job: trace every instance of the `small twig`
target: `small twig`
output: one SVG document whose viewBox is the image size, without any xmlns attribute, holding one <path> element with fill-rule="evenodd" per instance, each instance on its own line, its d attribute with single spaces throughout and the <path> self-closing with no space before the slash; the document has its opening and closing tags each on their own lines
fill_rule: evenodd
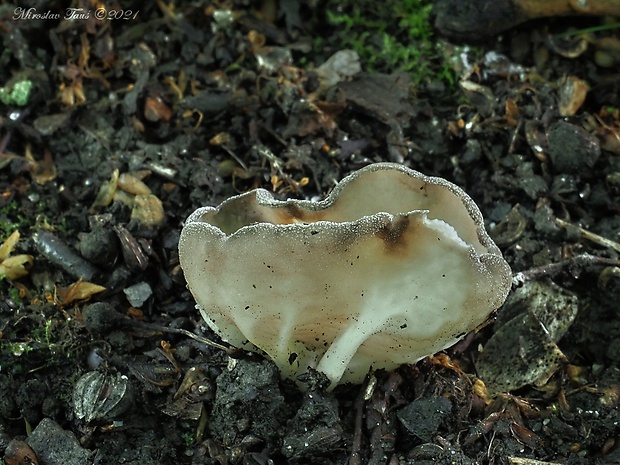
<svg viewBox="0 0 620 465">
<path fill-rule="evenodd" d="M 167 333 L 182 334 L 199 342 L 224 351 L 229 355 L 237 352 L 238 349 L 228 347 L 197 335 L 184 329 L 177 328 L 173 328 L 151 323 L 140 322 L 133 320 L 125 320 L 127 325 L 127 326 Z"/>
<path fill-rule="evenodd" d="M 11 137 L 11 133 L 10 132 L 6 134 L 5 134 L 0 141 L 0 153 L 4 154 L 5 151 L 8 146 Z"/>
<path fill-rule="evenodd" d="M 508 153 L 511 154 L 515 153 L 515 148 L 518 137 L 522 127 L 523 123 L 522 119 L 519 119 L 515 128 L 513 131 L 510 142 L 509 146 Z"/>
<path fill-rule="evenodd" d="M 513 465 L 561 465 L 560 463 L 554 462 L 541 461 L 533 459 L 526 458 L 512 457 L 508 457 L 509 462 Z"/>
<path fill-rule="evenodd" d="M 555 263 L 548 264 L 533 268 L 520 272 L 514 274 L 512 280 L 513 286 L 519 286 L 528 281 L 549 277 L 555 276 L 568 267 L 573 266 L 578 266 L 582 267 L 591 266 L 613 266 L 620 267 L 620 260 L 591 255 L 586 253 Z"/>
<path fill-rule="evenodd" d="M 354 404 L 356 412 L 354 431 L 353 441 L 350 458 L 349 457 L 348 465 L 361 465 L 362 461 L 361 451 L 362 435 L 362 429 L 364 416 L 366 395 L 367 387 L 360 390 Z"/>
<path fill-rule="evenodd" d="M 587 239 L 601 246 L 611 248 L 616 251 L 620 253 L 620 244 L 616 242 L 589 231 L 585 229 L 560 219 L 556 217 L 555 222 L 556 224 L 564 228 L 573 227 L 577 228 L 583 238 Z"/>
</svg>

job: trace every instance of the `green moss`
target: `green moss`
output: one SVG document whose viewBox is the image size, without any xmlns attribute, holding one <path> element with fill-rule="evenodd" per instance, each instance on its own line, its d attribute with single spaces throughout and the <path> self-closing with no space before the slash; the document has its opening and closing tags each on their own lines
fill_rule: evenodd
<svg viewBox="0 0 620 465">
<path fill-rule="evenodd" d="M 18 81 L 11 85 L 0 88 L 0 101 L 6 105 L 14 105 L 23 106 L 27 104 L 29 100 L 33 86 L 33 82 L 27 79 L 25 80 Z"/>
<path fill-rule="evenodd" d="M 182 436 L 183 441 L 186 447 L 190 447 L 194 445 L 196 441 L 195 442 L 195 438 L 194 434 L 190 433 L 183 433 Z"/>
<path fill-rule="evenodd" d="M 8 293 L 10 298 L 17 306 L 21 306 L 23 303 L 22 298 L 21 300 L 19 289 L 15 288 L 16 287 L 13 287 L 9 288 Z M 4 278 L 3 276 L 2 279 Z"/>
<path fill-rule="evenodd" d="M 7 353 L 12 355 L 18 357 L 26 353 L 30 352 L 35 349 L 31 345 L 26 342 L 10 342 L 0 342 L 0 349 L 4 352 L 2 353 Z"/>
<path fill-rule="evenodd" d="M 51 219 L 49 213 L 47 212 L 48 206 L 44 200 L 39 201 L 34 208 L 27 216 L 21 213 L 18 204 L 14 199 L 0 208 L 0 244 L 6 240 L 15 230 L 19 230 L 22 238 L 26 236 L 31 228 L 36 228 L 53 229 L 57 231 L 68 232 L 67 220 L 65 216 L 59 218 Z"/>
<path fill-rule="evenodd" d="M 0 208 L 0 243 L 4 242 L 9 236 L 12 233 L 16 230 L 20 230 L 30 226 L 30 222 L 24 215 L 20 214 L 17 202 L 12 201 Z"/>
<path fill-rule="evenodd" d="M 335 29 L 339 40 L 338 49 L 351 48 L 359 54 L 363 69 L 376 72 L 404 71 L 410 73 L 413 84 L 439 80 L 451 85 L 455 82 L 454 73 L 448 63 L 443 60 L 441 51 L 429 20 L 432 4 L 431 0 L 386 0 L 382 2 L 371 0 L 346 0 L 342 1 L 332 0 L 327 4 L 327 20 Z"/>
</svg>

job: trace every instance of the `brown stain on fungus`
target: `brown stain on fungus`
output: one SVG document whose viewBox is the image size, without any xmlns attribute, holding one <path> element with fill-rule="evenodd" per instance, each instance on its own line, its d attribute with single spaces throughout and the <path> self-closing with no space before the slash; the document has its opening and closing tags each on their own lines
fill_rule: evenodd
<svg viewBox="0 0 620 465">
<path fill-rule="evenodd" d="M 289 217 L 299 220 L 303 221 L 306 215 L 305 214 L 306 212 L 296 205 L 291 203 L 288 203 L 284 208 Z"/>
<path fill-rule="evenodd" d="M 281 225 L 288 224 L 296 224 L 312 222 L 313 221 L 310 217 L 311 212 L 305 210 L 294 204 L 288 204 L 276 209 L 269 209 L 264 206 L 262 213 L 263 215 L 262 220 Z"/>
<path fill-rule="evenodd" d="M 411 222 L 407 216 L 397 216 L 391 221 L 385 224 L 382 228 L 377 231 L 375 235 L 384 242 L 385 248 L 388 253 L 395 253 L 407 249 L 407 237 L 406 233 Z"/>
<path fill-rule="evenodd" d="M 290 203 L 275 210 L 271 209 L 274 216 L 271 221 L 275 224 L 305 224 L 316 223 L 314 222 L 325 220 L 326 214 L 326 210 L 321 210 L 315 211 L 301 207 L 295 204 Z"/>
</svg>

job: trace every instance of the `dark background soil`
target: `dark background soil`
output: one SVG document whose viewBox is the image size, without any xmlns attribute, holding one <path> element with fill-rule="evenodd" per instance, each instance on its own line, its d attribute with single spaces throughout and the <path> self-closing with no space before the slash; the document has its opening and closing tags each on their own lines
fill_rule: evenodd
<svg viewBox="0 0 620 465">
<path fill-rule="evenodd" d="M 316 68 L 341 49 L 342 29 L 329 23 L 326 11 L 335 4 L 313 1 L 238 1 L 107 5 L 107 12 L 120 11 L 118 17 L 100 21 L 93 16 L 100 2 L 73 2 L 92 14 L 72 21 L 50 18 L 14 18 L 16 5 L 0 5 L 0 83 L 10 90 L 18 81 L 31 80 L 34 89 L 25 104 L 0 103 L 0 224 L 4 240 L 17 229 L 22 237 L 11 254 L 32 256 L 26 277 L 0 281 L 0 449 L 9 465 L 37 455 L 39 463 L 242 464 L 292 463 L 337 464 L 597 464 L 619 463 L 620 337 L 619 309 L 620 169 L 618 49 L 615 29 L 579 37 L 559 38 L 559 33 L 604 24 L 604 18 L 547 19 L 530 22 L 471 47 L 442 41 L 445 56 L 454 64 L 454 83 L 427 75 L 421 81 L 396 66 L 367 70 L 327 88 Z M 479 350 L 508 318 L 488 325 L 447 352 L 390 373 L 377 372 L 362 386 L 343 386 L 327 394 L 319 374 L 308 374 L 305 394 L 289 381 L 280 381 L 276 367 L 258 355 L 222 351 L 190 336 L 217 339 L 200 319 L 178 264 L 177 243 L 184 219 L 194 210 L 256 187 L 268 188 L 279 198 L 321 198 L 349 172 L 379 160 L 402 163 L 428 175 L 441 176 L 464 188 L 479 205 L 491 234 L 522 283 L 541 282 L 546 286 L 537 301 L 517 305 L 516 314 L 572 305 L 577 318 L 558 313 L 566 333 L 555 339 L 545 333 L 536 339 L 530 323 L 512 327 L 517 343 L 497 344 L 487 357 L 506 367 L 526 366 L 503 374 L 506 390 L 478 375 Z M 62 2 L 25 2 L 39 13 L 64 13 Z M 438 55 L 424 65 L 444 69 Z M 536 366 L 543 374 L 529 377 Z"/>
</svg>

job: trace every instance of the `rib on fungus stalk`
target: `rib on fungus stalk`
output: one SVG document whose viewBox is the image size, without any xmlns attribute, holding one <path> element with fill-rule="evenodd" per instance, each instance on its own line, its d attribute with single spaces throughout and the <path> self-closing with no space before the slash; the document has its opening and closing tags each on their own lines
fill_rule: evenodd
<svg viewBox="0 0 620 465">
<path fill-rule="evenodd" d="M 399 164 L 381 163 L 368 166 L 344 178 L 323 201 L 275 200 L 268 191 L 258 189 L 228 199 L 217 208 L 203 207 L 191 214 L 182 231 L 179 246 L 180 260 L 188 285 L 206 322 L 222 339 L 237 347 L 265 353 L 275 361 L 284 376 L 293 378 L 312 367 L 326 374 L 334 386 L 341 382 L 361 382 L 370 368 L 390 370 L 448 347 L 474 329 L 505 301 L 511 285 L 511 269 L 485 230 L 479 209 L 464 191 L 444 179 L 426 176 Z"/>
</svg>

